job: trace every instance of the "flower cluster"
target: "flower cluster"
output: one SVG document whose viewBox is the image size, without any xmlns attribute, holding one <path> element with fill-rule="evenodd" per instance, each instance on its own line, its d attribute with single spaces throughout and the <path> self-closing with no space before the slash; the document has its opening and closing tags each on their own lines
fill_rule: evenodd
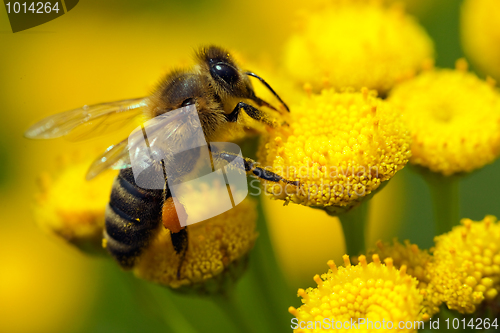
<svg viewBox="0 0 500 333">
<path fill-rule="evenodd" d="M 360 256 L 358 265 L 352 266 L 347 256 L 344 257 L 345 267 L 337 268 L 331 260 L 328 274 L 313 277 L 319 287 L 306 290 L 298 289 L 304 304 L 298 309 L 291 307 L 290 312 L 302 321 L 321 321 L 325 317 L 334 320 L 340 320 L 366 318 L 374 321 L 383 319 L 408 321 L 427 320 L 433 315 L 439 312 L 440 305 L 445 303 L 449 309 L 456 310 L 461 313 L 472 313 L 482 301 L 495 299 L 500 291 L 500 225 L 494 216 L 486 216 L 482 221 L 476 222 L 463 218 L 460 226 L 454 227 L 451 232 L 436 237 L 435 246 L 431 250 L 432 255 L 407 241 L 403 244 L 395 241 L 391 244 L 377 242 L 377 248 L 368 252 L 373 262 L 367 264 L 366 256 Z M 385 260 L 386 265 L 381 265 L 380 260 Z"/>
<path fill-rule="evenodd" d="M 254 101 L 265 112 L 270 111 L 274 121 L 266 124 L 243 114 L 221 138 L 232 141 L 241 139 L 251 132 L 263 132 L 257 154 L 261 168 L 246 170 L 255 173 L 263 169 L 272 172 L 272 176 L 259 175 L 265 193 L 273 199 L 324 210 L 330 215 L 339 215 L 345 235 L 362 239 L 345 239 L 352 254 L 367 253 L 351 260 L 344 255 L 344 267 L 338 267 L 330 260 L 328 273 L 314 276 L 317 287 L 297 290 L 303 305 L 288 310 L 300 322 L 349 322 L 368 332 L 367 322 L 423 322 L 438 314 L 444 305 L 462 314 L 470 314 L 487 301 L 497 300 L 500 289 L 500 225 L 492 215 L 477 223 L 466 218 L 452 230 L 436 237 L 434 248 L 425 251 L 408 242 L 378 243 L 375 249 L 365 252 L 362 215 L 348 214 L 378 191 L 409 162 L 424 169 L 436 179 L 437 187 L 450 184 L 454 176 L 474 171 L 495 160 L 500 154 L 500 95 L 492 78 L 483 79 L 469 72 L 465 60 L 457 61 L 456 69 L 437 69 L 433 67 L 433 43 L 423 28 L 393 0 L 319 0 L 319 7 L 302 16 L 298 30 L 290 34 L 285 46 L 282 71 L 286 75 L 274 85 L 290 106 L 291 112 L 285 113 L 283 105 L 272 111 L 263 106 L 274 91 L 265 83 L 256 87 Z M 225 294 L 231 285 L 245 270 L 249 253 L 257 237 L 255 203 L 246 200 L 227 212 L 190 226 L 186 252 L 180 254 L 175 249 L 172 234 L 178 231 L 160 223 L 140 250 L 132 269 L 137 277 L 181 291 L 202 294 Z M 102 242 L 105 208 L 108 202 L 114 174 L 102 174 L 98 184 L 83 181 L 88 161 L 64 165 L 57 177 L 43 175 L 34 215 L 41 226 L 85 250 L 98 251 L 107 246 Z M 494 43 L 499 27 L 497 20 L 486 19 L 495 6 L 494 0 L 465 0 L 462 16 L 462 37 L 466 52 L 480 69 L 499 79 L 499 43 Z M 437 208 L 452 212 L 438 221 L 450 229 L 458 220 L 449 217 L 458 212 L 445 205 L 453 201 L 453 186 L 448 186 L 436 196 Z M 193 198 L 201 207 L 220 204 L 218 196 Z M 309 332 L 323 330 L 299 325 L 295 332 Z M 446 203 L 440 207 L 439 195 L 443 193 L 451 194 L 441 201 Z M 415 327 L 405 327 L 398 330 L 414 331 Z M 267 286 L 266 292 L 272 293 L 275 288 Z"/>
</svg>

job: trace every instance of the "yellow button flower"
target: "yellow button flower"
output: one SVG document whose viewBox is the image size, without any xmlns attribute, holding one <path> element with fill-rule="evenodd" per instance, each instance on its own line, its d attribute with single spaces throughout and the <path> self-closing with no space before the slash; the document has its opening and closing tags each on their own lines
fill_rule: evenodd
<svg viewBox="0 0 500 333">
<path fill-rule="evenodd" d="M 463 219 L 460 226 L 454 227 L 451 232 L 436 237 L 435 241 L 434 258 L 435 263 L 429 268 L 431 280 L 430 284 L 449 308 L 464 313 L 471 313 L 475 311 L 477 305 L 481 303 L 484 299 L 491 300 L 497 296 L 500 289 L 500 224 L 494 216 L 486 216 L 481 222 L 475 222 L 468 219 Z"/>
<path fill-rule="evenodd" d="M 462 6 L 461 15 L 461 38 L 463 47 L 466 54 L 477 68 L 481 70 L 484 74 L 490 75 L 500 81 L 500 42 L 499 38 L 500 34 L 500 13 L 497 0 L 465 0 Z"/>
<path fill-rule="evenodd" d="M 469 172 L 492 162 L 497 158 L 500 151 L 500 95 L 492 86 L 491 82 L 481 80 L 475 75 L 466 71 L 467 64 L 461 59 L 457 64 L 457 70 L 441 69 L 429 70 L 414 78 L 397 86 L 390 94 L 389 101 L 402 110 L 413 140 L 411 148 L 412 152 L 411 163 L 422 166 L 446 176 L 458 173 Z"/>
<path fill-rule="evenodd" d="M 199 293 L 212 293 L 223 291 L 226 286 L 237 279 L 245 271 L 247 260 L 247 254 L 253 246 L 257 235 L 255 230 L 257 215 L 254 201 L 246 199 L 231 210 L 207 220 L 188 226 L 189 231 L 188 238 L 188 250 L 180 270 L 180 279 L 177 278 L 180 256 L 176 255 L 171 241 L 170 232 L 162 227 L 150 245 L 143 251 L 134 268 L 134 272 L 138 277 L 183 291 L 195 291 Z"/>
<path fill-rule="evenodd" d="M 359 256 L 359 264 L 354 266 L 350 264 L 348 255 L 344 256 L 345 267 L 336 267 L 333 261 L 329 261 L 330 270 L 321 276 L 317 275 L 313 278 L 318 284 L 317 288 L 299 289 L 298 295 L 302 297 L 302 306 L 297 309 L 290 307 L 288 311 L 297 318 L 297 326 L 294 332 L 317 332 L 328 331 L 333 328 L 342 331 L 348 331 L 352 322 L 356 326 L 352 327 L 362 332 L 376 332 L 384 329 L 388 331 L 394 329 L 398 330 L 400 322 L 418 322 L 418 317 L 421 306 L 422 298 L 417 288 L 417 280 L 406 274 L 406 267 L 404 266 L 399 270 L 393 266 L 393 261 L 389 257 L 383 265 L 377 255 L 373 255 L 373 262 L 368 264 L 365 256 Z M 411 327 L 405 331 L 415 331 Z"/>
<path fill-rule="evenodd" d="M 292 107 L 288 124 L 270 132 L 262 141 L 259 160 L 272 171 L 289 180 L 301 182 L 299 187 L 264 182 L 266 192 L 275 198 L 309 206 L 325 208 L 332 213 L 355 206 L 364 198 L 376 190 L 406 164 L 410 156 L 410 138 L 397 111 L 388 103 L 374 96 L 372 92 L 365 89 L 361 92 L 348 92 L 338 93 L 333 90 L 325 90 L 319 95 L 312 95 L 304 100 L 302 104 Z"/>
<path fill-rule="evenodd" d="M 300 83 L 310 83 L 315 90 L 327 87 L 341 88 L 348 87 L 359 89 L 366 87 L 385 93 L 400 79 L 418 70 L 426 59 L 432 58 L 433 52 L 432 42 L 422 27 L 411 17 L 405 14 L 400 6 L 386 6 L 380 1 L 356 0 L 352 1 L 334 0 L 327 3 L 323 8 L 304 16 L 301 26 L 301 31 L 291 36 L 286 46 L 284 63 L 289 74 Z"/>
<path fill-rule="evenodd" d="M 377 248 L 368 252 L 368 257 L 374 254 L 376 254 L 383 260 L 387 258 L 392 258 L 395 267 L 398 268 L 402 267 L 403 265 L 407 267 L 406 273 L 414 277 L 418 280 L 418 288 L 425 287 L 429 281 L 429 279 L 425 272 L 427 264 L 431 261 L 432 257 L 426 250 L 421 250 L 416 244 L 412 244 L 407 240 L 402 244 L 395 240 L 394 239 L 393 244 L 385 243 L 381 241 L 377 242 Z"/>
<path fill-rule="evenodd" d="M 434 288 L 429 286 L 431 279 L 429 275 L 429 266 L 432 262 L 433 258 L 427 251 L 419 249 L 417 245 L 406 241 L 402 244 L 395 239 L 392 244 L 386 243 L 379 241 L 376 248 L 368 252 L 369 256 L 376 254 L 383 260 L 387 258 L 392 258 L 395 267 L 399 269 L 404 266 L 407 268 L 406 273 L 417 279 L 418 283 L 417 287 L 423 296 L 422 307 L 420 314 L 423 320 L 428 320 L 434 314 L 439 312 L 439 307 L 442 303 L 441 299 L 434 290 Z"/>
<path fill-rule="evenodd" d="M 56 177 L 46 172 L 40 176 L 39 183 L 40 193 L 37 194 L 34 215 L 35 219 L 42 228 L 61 237 L 85 251 L 92 252 L 102 252 L 102 234 L 104 226 L 104 216 L 105 208 L 109 200 L 112 184 L 117 172 L 108 172 L 91 181 L 86 181 L 85 176 L 92 159 L 63 156 L 59 173 Z"/>
</svg>

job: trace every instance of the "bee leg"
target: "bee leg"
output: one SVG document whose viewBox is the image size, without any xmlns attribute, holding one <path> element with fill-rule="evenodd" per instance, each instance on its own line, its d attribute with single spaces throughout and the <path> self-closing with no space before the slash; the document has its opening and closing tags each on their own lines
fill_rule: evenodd
<svg viewBox="0 0 500 333">
<path fill-rule="evenodd" d="M 245 171 L 247 174 L 251 174 L 259 178 L 264 180 L 278 183 L 282 182 L 294 186 L 300 186 L 300 182 L 288 180 L 275 173 L 258 166 L 258 162 L 257 162 L 247 157 L 243 158 Z M 230 162 L 235 158 L 240 156 L 233 153 L 216 151 L 212 152 L 212 156 L 216 159 L 221 159 Z"/>
<path fill-rule="evenodd" d="M 177 279 L 180 279 L 180 275 L 182 266 L 188 249 L 188 235 L 187 226 L 176 233 L 171 233 L 171 238 L 174 249 L 176 253 L 176 254 L 180 256 L 180 260 L 177 272 Z"/>
<path fill-rule="evenodd" d="M 248 104 L 243 102 L 239 102 L 231 113 L 226 116 L 228 122 L 237 122 L 241 111 L 243 110 L 245 113 L 253 119 L 263 123 L 273 128 L 277 127 L 277 123 L 271 119 L 262 111 Z"/>
</svg>

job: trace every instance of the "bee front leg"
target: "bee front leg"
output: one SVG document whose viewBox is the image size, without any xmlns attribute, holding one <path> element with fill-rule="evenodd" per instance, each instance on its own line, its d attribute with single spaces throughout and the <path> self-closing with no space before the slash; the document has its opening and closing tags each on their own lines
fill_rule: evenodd
<svg viewBox="0 0 500 333">
<path fill-rule="evenodd" d="M 300 186 L 299 181 L 293 181 L 286 179 L 275 173 L 271 171 L 265 169 L 259 166 L 257 162 L 249 158 L 244 157 L 243 160 L 244 170 L 247 174 L 251 174 L 261 179 L 272 182 L 280 183 L 280 182 L 288 184 L 295 186 Z M 239 155 L 232 153 L 228 152 L 214 151 L 212 149 L 212 157 L 217 160 L 218 159 L 223 160 L 228 162 L 232 162 L 236 157 L 239 157 Z"/>
<path fill-rule="evenodd" d="M 253 119 L 263 123 L 273 128 L 278 126 L 277 122 L 268 117 L 264 112 L 248 104 L 243 102 L 239 102 L 231 113 L 226 116 L 228 122 L 237 122 L 241 111 L 243 110 L 245 113 Z"/>
</svg>

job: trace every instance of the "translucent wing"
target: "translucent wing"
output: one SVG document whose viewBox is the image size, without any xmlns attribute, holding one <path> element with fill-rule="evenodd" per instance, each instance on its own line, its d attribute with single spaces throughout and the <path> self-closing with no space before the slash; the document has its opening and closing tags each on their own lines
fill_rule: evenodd
<svg viewBox="0 0 500 333">
<path fill-rule="evenodd" d="M 137 128 L 130 134 L 128 138 L 115 145 L 111 146 L 93 162 L 88 171 L 86 177 L 88 181 L 107 169 L 121 169 L 131 167 L 131 155 L 134 160 L 139 160 L 149 166 L 156 161 L 151 154 L 152 150 L 161 155 L 169 154 L 169 147 L 164 145 L 173 137 L 175 137 L 180 127 L 184 126 L 187 119 L 180 117 L 181 113 L 177 114 L 174 111 L 157 117 L 150 120 L 143 125 Z"/>
<path fill-rule="evenodd" d="M 25 133 L 26 138 L 39 139 L 48 139 L 66 136 L 71 133 L 74 140 L 82 140 L 91 137 L 107 133 L 115 129 L 123 127 L 124 124 L 130 123 L 133 118 L 141 115 L 143 110 L 147 105 L 147 98 L 132 99 L 93 105 L 56 114 L 48 117 L 38 122 L 29 128 Z"/>
<path fill-rule="evenodd" d="M 207 144 L 197 110 L 193 104 L 188 106 L 164 113 L 144 123 L 139 133 L 135 132 L 128 138 L 128 145 L 132 169 L 137 185 L 143 188 L 162 189 L 165 183 L 165 176 L 172 180 L 182 181 L 184 175 L 193 169 L 199 157 L 193 149 L 204 146 L 208 162 L 210 161 Z M 210 166 L 206 173 L 213 171 Z"/>
<path fill-rule="evenodd" d="M 128 139 L 126 139 L 115 145 L 110 146 L 106 151 L 97 158 L 94 161 L 89 168 L 86 175 L 87 181 L 92 179 L 102 172 L 108 169 L 122 169 L 130 167 L 130 161 L 127 143 Z"/>
</svg>

